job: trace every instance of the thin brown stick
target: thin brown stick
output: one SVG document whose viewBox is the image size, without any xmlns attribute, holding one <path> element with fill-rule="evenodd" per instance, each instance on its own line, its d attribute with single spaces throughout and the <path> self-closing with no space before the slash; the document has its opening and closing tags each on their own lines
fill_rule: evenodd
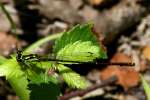
<svg viewBox="0 0 150 100">
<path fill-rule="evenodd" d="M 90 92 L 97 89 L 97 88 L 101 88 L 108 85 L 113 83 L 117 81 L 117 77 L 115 76 L 113 76 L 108 79 L 101 82 L 103 83 L 97 84 L 84 90 L 79 90 L 71 92 L 59 97 L 58 100 L 68 100 L 70 98 L 77 96 L 82 96 L 89 92 Z"/>
</svg>

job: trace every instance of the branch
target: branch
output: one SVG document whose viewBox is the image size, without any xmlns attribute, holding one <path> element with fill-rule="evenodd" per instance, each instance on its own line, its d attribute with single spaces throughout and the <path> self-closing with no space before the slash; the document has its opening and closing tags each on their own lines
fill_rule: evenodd
<svg viewBox="0 0 150 100">
<path fill-rule="evenodd" d="M 112 76 L 112 77 L 106 80 L 105 80 L 101 82 L 103 83 L 97 84 L 84 90 L 79 90 L 71 92 L 59 97 L 58 99 L 61 100 L 68 100 L 70 98 L 77 96 L 82 96 L 89 92 L 90 92 L 97 89 L 97 88 L 101 88 L 108 85 L 113 83 L 117 81 L 118 80 L 116 76 Z"/>
</svg>

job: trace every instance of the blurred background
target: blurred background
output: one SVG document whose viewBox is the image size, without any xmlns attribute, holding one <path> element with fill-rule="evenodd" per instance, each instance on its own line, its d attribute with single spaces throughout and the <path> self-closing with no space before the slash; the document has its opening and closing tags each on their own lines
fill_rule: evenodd
<svg viewBox="0 0 150 100">
<path fill-rule="evenodd" d="M 146 96 L 140 81 L 139 74 L 140 72 L 149 83 L 150 81 L 150 0 L 0 0 L 0 3 L 3 4 L 13 20 L 16 28 L 16 32 L 13 31 L 13 27 L 1 8 L 0 13 L 0 55 L 8 57 L 13 53 L 17 43 L 20 48 L 24 48 L 28 46 L 41 38 L 49 35 L 58 33 L 69 29 L 77 24 L 82 24 L 90 22 L 94 24 L 93 30 L 97 38 L 101 43 L 105 45 L 110 61 L 119 62 L 134 62 L 135 64 L 134 68 L 130 68 L 129 66 L 124 67 L 112 66 L 107 66 L 103 70 L 97 67 L 95 67 L 75 69 L 79 73 L 81 74 L 91 82 L 91 84 L 100 83 L 104 79 L 108 78 L 115 74 L 119 80 L 114 84 L 116 85 L 105 87 L 106 88 L 97 89 L 87 96 L 78 97 L 72 97 L 76 100 L 84 99 L 95 100 L 131 100 L 146 100 Z M 5 79 L 6 78 L 0 78 L 0 100 L 18 100 L 18 98 L 15 94 L 13 90 Z M 52 41 L 40 47 L 40 53 L 45 54 L 49 52 L 52 48 Z M 68 91 L 67 88 L 63 89 L 64 94 Z M 84 69 L 86 71 L 83 73 Z"/>
</svg>

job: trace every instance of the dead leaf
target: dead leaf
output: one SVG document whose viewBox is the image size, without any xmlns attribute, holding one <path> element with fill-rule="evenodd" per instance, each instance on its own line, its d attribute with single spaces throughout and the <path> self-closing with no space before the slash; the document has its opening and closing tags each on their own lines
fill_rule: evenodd
<svg viewBox="0 0 150 100">
<path fill-rule="evenodd" d="M 94 5 L 98 5 L 104 1 L 105 0 L 89 0 L 90 4 Z"/>
<path fill-rule="evenodd" d="M 132 61 L 131 57 L 128 56 L 122 53 L 117 53 L 112 57 L 111 62 L 132 62 Z"/>
<path fill-rule="evenodd" d="M 147 45 L 143 50 L 143 54 L 146 59 L 150 60 L 150 45 Z"/>
<path fill-rule="evenodd" d="M 115 83 L 119 85 L 120 85 L 126 90 L 127 90 L 131 87 L 133 87 L 137 85 L 138 85 L 140 78 L 139 79 L 139 74 L 138 72 L 134 70 L 134 67 L 126 66 L 121 66 L 121 67 L 116 65 L 112 65 L 105 68 L 105 69 L 101 71 L 101 75 L 100 76 L 102 80 L 108 79 L 109 78 L 115 75 L 118 79 L 119 80 Z M 124 54 L 119 53 L 117 54 L 113 57 L 111 61 L 114 62 L 131 62 L 131 58 Z"/>
</svg>

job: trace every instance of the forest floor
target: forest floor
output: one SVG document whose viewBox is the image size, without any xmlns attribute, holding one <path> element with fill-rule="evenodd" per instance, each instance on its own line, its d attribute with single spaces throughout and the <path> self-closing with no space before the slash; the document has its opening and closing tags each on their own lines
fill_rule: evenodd
<svg viewBox="0 0 150 100">
<path fill-rule="evenodd" d="M 125 66 L 121 67 L 116 65 L 117 66 L 106 66 L 102 69 L 98 67 L 94 67 L 90 68 L 80 67 L 80 69 L 73 69 L 82 75 L 91 82 L 91 84 L 101 83 L 104 80 L 116 75 L 118 80 L 112 84 L 96 89 L 89 93 L 87 93 L 80 97 L 78 96 L 73 96 L 72 99 L 76 100 L 83 99 L 92 100 L 101 99 L 108 100 L 112 99 L 117 100 L 146 100 L 146 96 L 141 82 L 139 74 L 142 74 L 146 81 L 150 82 L 150 0 L 1 0 L 0 2 L 5 5 L 6 10 L 8 11 L 12 18 L 15 24 L 16 32 L 13 31 L 13 27 L 10 23 L 4 12 L 1 9 L 0 14 L 0 55 L 8 57 L 15 52 L 16 44 L 18 44 L 19 48 L 24 48 L 28 46 L 43 37 L 70 29 L 72 27 L 77 24 L 81 24 L 91 22 L 95 23 L 93 29 L 99 41 L 102 42 L 107 50 L 108 56 L 110 61 L 119 62 L 135 62 L 135 67 Z M 6 99 L 9 100 L 18 100 L 18 99 L 8 82 L 2 77 L 0 80 L 0 100 Z M 52 41 L 40 47 L 40 53 L 47 54 L 50 49 L 52 49 Z M 66 88 L 63 90 L 64 94 L 68 94 L 68 91 L 74 91 Z"/>
</svg>

